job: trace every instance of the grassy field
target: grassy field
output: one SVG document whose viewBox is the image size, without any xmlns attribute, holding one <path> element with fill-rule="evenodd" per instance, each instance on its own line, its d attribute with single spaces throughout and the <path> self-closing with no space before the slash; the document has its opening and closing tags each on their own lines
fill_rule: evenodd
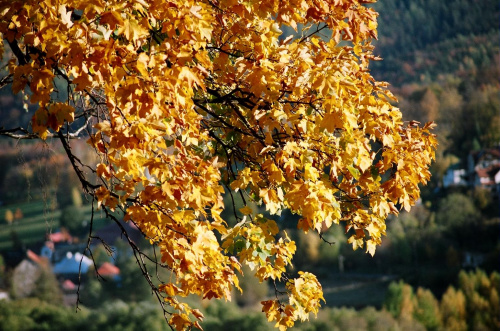
<svg viewBox="0 0 500 331">
<path fill-rule="evenodd" d="M 378 277 L 380 278 L 369 280 L 357 280 L 347 282 L 344 284 L 337 284 L 337 286 L 331 286 L 334 284 L 323 284 L 324 290 L 324 295 L 326 302 L 326 306 L 333 307 L 351 307 L 359 309 L 368 306 L 372 306 L 380 309 L 386 296 L 389 283 L 394 280 L 389 277 Z"/>
<path fill-rule="evenodd" d="M 14 212 L 19 208 L 22 212 L 24 217 L 28 218 L 32 216 L 37 216 L 45 210 L 50 210 L 49 202 L 42 200 L 37 200 L 33 201 L 0 206 L 0 220 L 4 220 L 4 217 L 7 210 Z"/>
<path fill-rule="evenodd" d="M 13 242 L 13 232 L 24 245 L 30 245 L 39 242 L 43 242 L 48 234 L 56 231 L 59 227 L 59 221 L 61 214 L 61 210 L 49 210 L 44 200 L 40 201 L 34 201 L 4 206 L 0 207 L 0 216 L 2 219 L 0 226 L 0 251 L 12 248 Z M 7 224 L 3 218 L 8 209 L 14 212 L 19 208 L 23 212 L 23 218 L 16 220 L 11 224 Z M 94 219 L 97 227 L 104 225 L 104 217 L 99 212 L 95 212 Z M 85 217 L 90 220 L 91 216 L 91 206 L 87 205 L 82 207 Z"/>
</svg>

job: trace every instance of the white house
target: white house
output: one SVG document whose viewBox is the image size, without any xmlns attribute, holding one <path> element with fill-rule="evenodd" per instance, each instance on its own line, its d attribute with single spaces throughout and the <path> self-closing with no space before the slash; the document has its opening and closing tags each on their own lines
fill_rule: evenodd
<svg viewBox="0 0 500 331">
<path fill-rule="evenodd" d="M 467 174 L 466 170 L 464 169 L 453 169 L 451 166 L 446 172 L 443 178 L 443 186 L 446 188 L 453 186 L 467 186 L 467 183 L 465 179 Z"/>
</svg>

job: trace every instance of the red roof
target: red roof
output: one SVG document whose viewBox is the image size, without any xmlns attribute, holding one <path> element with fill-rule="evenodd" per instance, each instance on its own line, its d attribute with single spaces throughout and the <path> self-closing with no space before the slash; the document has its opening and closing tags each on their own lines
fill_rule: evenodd
<svg viewBox="0 0 500 331">
<path fill-rule="evenodd" d="M 39 265 L 46 265 L 47 263 L 47 261 L 43 258 L 39 256 L 35 253 L 32 251 L 28 249 L 27 252 L 27 257 L 32 261 Z"/>
<path fill-rule="evenodd" d="M 57 232 L 55 233 L 51 233 L 49 236 L 49 240 L 55 243 L 58 243 L 64 240 L 64 237 L 62 233 L 61 232 Z"/>
<path fill-rule="evenodd" d="M 50 233 L 49 236 L 49 241 L 51 241 L 55 243 L 65 242 L 69 242 L 72 241 L 72 238 L 68 231 L 59 231 L 61 232 Z"/>
<path fill-rule="evenodd" d="M 120 274 L 120 272 L 119 268 L 108 262 L 104 262 L 99 268 L 97 271 L 99 275 L 104 276 L 115 276 Z"/>
<path fill-rule="evenodd" d="M 65 291 L 66 290 L 74 290 L 76 289 L 76 285 L 70 280 L 68 279 L 66 280 L 62 283 L 62 286 Z"/>
<path fill-rule="evenodd" d="M 496 165 L 492 165 L 486 168 L 476 169 L 476 174 L 480 180 L 480 184 L 483 185 L 487 186 L 491 185 L 495 185 L 495 176 L 498 172 L 500 170 L 500 166 Z"/>
</svg>

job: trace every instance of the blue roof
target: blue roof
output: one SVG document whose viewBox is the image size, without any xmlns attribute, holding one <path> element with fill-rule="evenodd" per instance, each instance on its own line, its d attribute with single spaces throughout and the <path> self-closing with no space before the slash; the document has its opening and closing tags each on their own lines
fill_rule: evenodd
<svg viewBox="0 0 500 331">
<path fill-rule="evenodd" d="M 54 274 L 69 274 L 83 272 L 81 273 L 86 273 L 91 265 L 92 265 L 92 261 L 87 257 L 79 253 L 74 254 L 68 252 L 65 258 L 64 258 L 59 262 L 54 265 L 53 270 Z M 80 268 L 80 262 L 81 264 L 81 271 Z"/>
</svg>

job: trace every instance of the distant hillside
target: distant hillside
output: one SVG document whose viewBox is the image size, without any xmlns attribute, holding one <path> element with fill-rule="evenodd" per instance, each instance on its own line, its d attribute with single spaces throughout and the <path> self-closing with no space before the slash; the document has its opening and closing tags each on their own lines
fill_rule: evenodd
<svg viewBox="0 0 500 331">
<path fill-rule="evenodd" d="M 377 79 L 389 81 L 392 85 L 400 85 L 404 83 L 426 80 L 435 80 L 440 74 L 459 74 L 464 71 L 479 70 L 491 67 L 497 60 L 499 49 L 499 35 L 498 31 L 499 13 L 499 2 L 494 0 L 381 0 L 374 6 L 379 12 L 379 40 L 376 44 L 376 54 L 380 56 L 385 60 L 373 64 L 372 70 L 374 75 Z"/>
</svg>

